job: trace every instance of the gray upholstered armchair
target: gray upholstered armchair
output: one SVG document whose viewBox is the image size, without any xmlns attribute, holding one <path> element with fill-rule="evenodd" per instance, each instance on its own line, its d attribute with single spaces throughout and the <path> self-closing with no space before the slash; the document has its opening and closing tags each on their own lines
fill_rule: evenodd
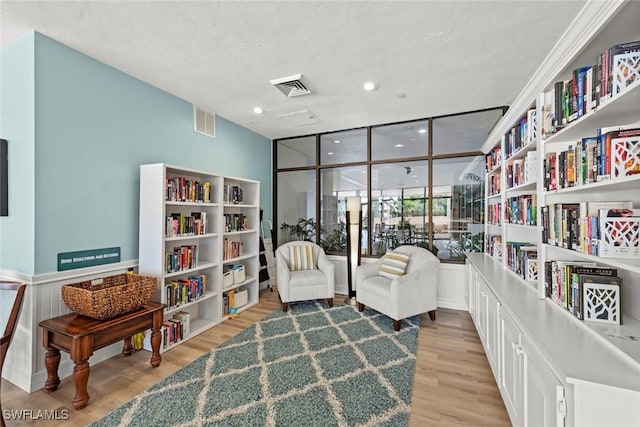
<svg viewBox="0 0 640 427">
<path fill-rule="evenodd" d="M 363 311 L 365 305 L 392 318 L 394 322 L 394 328 L 397 332 L 401 326 L 401 320 L 416 315 L 428 312 L 431 320 L 435 320 L 437 305 L 437 291 L 440 260 L 429 251 L 419 247 L 406 245 L 397 248 L 390 253 L 399 255 L 396 265 L 385 260 L 386 255 L 376 262 L 360 265 L 356 271 L 356 296 L 359 311 Z M 402 274 L 400 270 L 404 264 L 406 271 Z M 381 266 L 385 271 L 381 272 Z"/>
<path fill-rule="evenodd" d="M 329 306 L 333 306 L 335 282 L 334 273 L 334 265 L 330 262 L 322 248 L 314 243 L 303 241 L 294 241 L 281 245 L 276 251 L 276 282 L 282 305 L 283 311 L 287 311 L 289 302 L 309 300 L 326 298 Z"/>
</svg>

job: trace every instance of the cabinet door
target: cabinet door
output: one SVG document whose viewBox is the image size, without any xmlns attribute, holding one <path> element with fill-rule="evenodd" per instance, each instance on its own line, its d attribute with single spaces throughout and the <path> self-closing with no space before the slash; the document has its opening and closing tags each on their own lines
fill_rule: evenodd
<svg viewBox="0 0 640 427">
<path fill-rule="evenodd" d="M 467 265 L 468 297 L 468 302 L 469 312 L 475 325 L 479 321 L 477 320 L 478 290 L 478 274 L 476 270 L 469 264 Z"/>
<path fill-rule="evenodd" d="M 494 294 L 482 279 L 478 277 L 478 304 L 479 332 L 484 344 L 486 354 L 497 380 L 498 380 L 498 354 L 499 350 L 498 333 L 498 313 L 500 304 Z"/>
<path fill-rule="evenodd" d="M 521 339 L 520 331 L 516 324 L 508 313 L 502 310 L 499 317 L 500 329 L 501 376 L 500 387 L 505 406 L 510 416 L 513 425 L 523 425 L 523 408 L 524 404 L 523 375 L 523 362 L 522 351 L 520 343 Z"/>
<path fill-rule="evenodd" d="M 524 426 L 543 426 L 547 427 L 558 426 L 563 426 L 567 406 L 565 400 L 563 386 L 535 349 L 531 345 L 527 337 L 523 337 L 521 345 L 524 364 Z"/>
</svg>

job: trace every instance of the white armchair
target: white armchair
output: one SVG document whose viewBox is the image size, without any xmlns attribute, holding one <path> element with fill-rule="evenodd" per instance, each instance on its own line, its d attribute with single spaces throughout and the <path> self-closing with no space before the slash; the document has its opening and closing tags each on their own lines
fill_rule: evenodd
<svg viewBox="0 0 640 427">
<path fill-rule="evenodd" d="M 393 319 L 395 331 L 399 331 L 401 326 L 401 320 L 416 315 L 428 312 L 430 319 L 436 321 L 438 275 L 440 260 L 428 250 L 415 246 L 405 246 L 397 247 L 392 253 L 406 254 L 409 258 L 405 273 L 391 279 L 380 274 L 380 268 L 383 263 L 382 258 L 376 262 L 360 265 L 356 271 L 356 296 L 359 311 L 363 311 L 365 305 L 388 316 Z"/>
<path fill-rule="evenodd" d="M 290 302 L 327 298 L 329 307 L 333 307 L 334 290 L 335 286 L 334 265 L 330 262 L 322 248 L 314 243 L 303 241 L 294 241 L 281 245 L 276 251 L 276 283 L 282 304 L 282 308 L 286 313 Z"/>
</svg>

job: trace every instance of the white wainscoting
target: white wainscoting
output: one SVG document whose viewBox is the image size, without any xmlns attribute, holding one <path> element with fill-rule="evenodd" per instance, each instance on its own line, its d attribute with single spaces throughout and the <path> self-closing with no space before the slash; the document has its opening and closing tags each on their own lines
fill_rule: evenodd
<svg viewBox="0 0 640 427">
<path fill-rule="evenodd" d="M 468 307 L 466 293 L 466 270 L 464 264 L 440 263 L 438 294 L 438 307 L 468 311 Z M 345 256 L 329 255 L 328 258 L 335 264 L 335 293 L 347 295 L 347 261 Z M 375 262 L 378 258 L 362 258 L 361 263 Z"/>
<path fill-rule="evenodd" d="M 18 324 L 3 367 L 2 377 L 29 393 L 43 387 L 47 377 L 44 359 L 46 351 L 43 346 L 42 330 L 39 326 L 40 321 L 59 316 L 69 312 L 61 297 L 61 287 L 66 284 L 74 283 L 126 272 L 131 269 L 137 268 L 137 260 L 61 272 L 48 273 L 43 275 L 31 276 L 8 271 L 0 271 L 0 279 L 17 281 L 28 284 Z M 121 342 L 96 351 L 89 360 L 90 365 L 94 365 L 123 351 Z M 61 359 L 58 374 L 61 379 L 68 377 L 73 373 L 74 364 L 65 352 L 61 352 Z"/>
</svg>

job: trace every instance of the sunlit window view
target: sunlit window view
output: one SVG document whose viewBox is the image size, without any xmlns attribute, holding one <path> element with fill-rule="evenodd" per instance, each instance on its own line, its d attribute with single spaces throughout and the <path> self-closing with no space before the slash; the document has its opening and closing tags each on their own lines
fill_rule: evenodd
<svg viewBox="0 0 640 427">
<path fill-rule="evenodd" d="M 279 244 L 292 240 L 309 240 L 320 244 L 328 254 L 345 254 L 347 245 L 346 202 L 349 196 L 360 196 L 362 214 L 361 253 L 367 256 L 382 256 L 389 250 L 401 245 L 417 245 L 431 251 L 443 261 L 460 262 L 465 259 L 465 252 L 482 252 L 484 239 L 484 181 L 483 156 L 477 151 L 470 151 L 470 147 L 478 147 L 502 112 L 502 108 L 442 118 L 371 127 L 313 136 L 276 141 L 276 163 L 281 170 L 276 170 L 276 215 Z M 428 156 L 430 144 L 440 154 Z M 281 149 L 285 158 L 284 162 L 279 159 Z"/>
</svg>

